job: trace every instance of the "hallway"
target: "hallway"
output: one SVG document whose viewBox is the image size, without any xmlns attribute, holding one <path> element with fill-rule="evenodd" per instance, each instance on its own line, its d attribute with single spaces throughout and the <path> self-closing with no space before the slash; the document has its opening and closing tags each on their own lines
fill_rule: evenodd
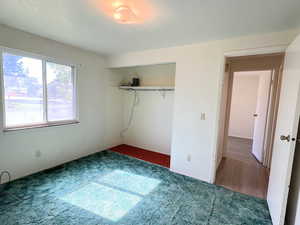
<svg viewBox="0 0 300 225">
<path fill-rule="evenodd" d="M 251 153 L 252 141 L 248 139 L 237 138 L 233 137 L 228 137 L 228 145 L 226 153 L 226 157 L 223 158 L 217 171 L 216 184 L 227 188 L 231 190 L 261 198 L 266 198 L 268 182 L 268 170 L 259 163 L 257 161 Z"/>
</svg>

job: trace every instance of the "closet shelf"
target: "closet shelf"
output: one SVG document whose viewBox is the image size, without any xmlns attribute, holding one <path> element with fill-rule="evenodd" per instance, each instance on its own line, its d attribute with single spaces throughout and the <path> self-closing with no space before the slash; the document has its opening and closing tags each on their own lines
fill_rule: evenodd
<svg viewBox="0 0 300 225">
<path fill-rule="evenodd" d="M 131 86 L 120 86 L 119 88 L 124 90 L 128 90 L 145 91 L 173 91 L 176 89 L 173 87 L 169 86 L 165 87 L 167 86 L 139 86 L 135 87 Z"/>
</svg>

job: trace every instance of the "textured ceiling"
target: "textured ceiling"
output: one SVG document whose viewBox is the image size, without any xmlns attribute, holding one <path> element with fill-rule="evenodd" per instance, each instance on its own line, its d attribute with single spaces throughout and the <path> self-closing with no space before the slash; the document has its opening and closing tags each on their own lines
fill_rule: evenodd
<svg viewBox="0 0 300 225">
<path fill-rule="evenodd" d="M 141 24 L 118 24 L 103 12 L 102 3 L 117 0 L 1 0 L 0 7 L 0 23 L 42 36 L 103 54 L 110 54 L 188 44 L 204 41 L 222 39 L 236 36 L 286 30 L 300 27 L 300 0 L 151 0 L 147 0 L 152 17 Z M 126 0 L 130 1 L 142 1 L 140 0 Z"/>
</svg>

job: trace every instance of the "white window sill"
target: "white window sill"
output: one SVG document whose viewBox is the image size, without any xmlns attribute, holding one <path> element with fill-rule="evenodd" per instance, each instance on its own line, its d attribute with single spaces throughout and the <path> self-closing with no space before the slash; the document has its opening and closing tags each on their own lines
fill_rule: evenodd
<svg viewBox="0 0 300 225">
<path fill-rule="evenodd" d="M 8 132 L 24 130 L 30 129 L 41 128 L 49 127 L 60 126 L 76 124 L 79 124 L 80 122 L 76 120 L 71 120 L 73 121 L 66 121 L 52 122 L 40 124 L 29 125 L 16 127 L 11 127 L 5 128 L 4 127 L 3 132 Z"/>
</svg>

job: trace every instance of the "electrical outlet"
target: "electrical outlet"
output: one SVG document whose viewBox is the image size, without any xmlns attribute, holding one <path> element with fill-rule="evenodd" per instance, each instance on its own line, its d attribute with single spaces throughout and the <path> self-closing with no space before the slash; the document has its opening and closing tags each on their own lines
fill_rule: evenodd
<svg viewBox="0 0 300 225">
<path fill-rule="evenodd" d="M 189 153 L 187 156 L 187 161 L 190 162 L 191 160 L 191 155 Z"/>
<path fill-rule="evenodd" d="M 40 150 L 36 150 L 35 152 L 35 156 L 36 158 L 40 158 L 42 154 Z"/>
</svg>

